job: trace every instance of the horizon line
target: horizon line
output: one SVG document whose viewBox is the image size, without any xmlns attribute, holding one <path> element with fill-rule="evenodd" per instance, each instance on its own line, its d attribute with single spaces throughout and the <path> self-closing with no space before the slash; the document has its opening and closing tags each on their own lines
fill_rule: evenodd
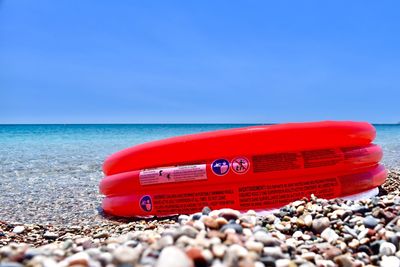
<svg viewBox="0 0 400 267">
<path fill-rule="evenodd" d="M 270 125 L 290 123 L 302 123 L 300 122 L 145 122 L 141 123 L 137 122 L 128 122 L 106 123 L 108 122 L 100 123 L 94 123 L 90 122 L 88 123 L 0 123 L 0 126 L 4 126 L 31 125 Z M 400 125 L 400 122 L 396 123 L 380 123 L 372 122 L 371 125 Z M 338 121 L 344 121 L 343 119 Z M 309 122 L 308 120 L 304 122 Z"/>
</svg>

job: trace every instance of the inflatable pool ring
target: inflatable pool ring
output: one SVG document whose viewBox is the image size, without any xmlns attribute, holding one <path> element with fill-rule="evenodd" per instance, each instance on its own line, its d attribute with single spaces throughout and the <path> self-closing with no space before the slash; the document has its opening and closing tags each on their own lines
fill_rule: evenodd
<svg viewBox="0 0 400 267">
<path fill-rule="evenodd" d="M 120 151 L 107 158 L 102 168 L 106 175 L 100 183 L 100 192 L 106 196 L 103 202 L 104 212 L 119 216 L 164 216 L 182 213 L 191 213 L 200 211 L 205 205 L 214 209 L 223 208 L 264 210 L 279 207 L 297 199 L 308 196 L 313 193 L 319 197 L 330 198 L 352 195 L 375 187 L 383 183 L 386 177 L 386 169 L 378 164 L 382 157 L 381 147 L 371 143 L 375 137 L 375 129 L 371 124 L 360 122 L 338 122 L 327 121 L 312 123 L 296 123 L 267 126 L 256 126 L 225 130 L 175 137 L 143 144 Z"/>
</svg>

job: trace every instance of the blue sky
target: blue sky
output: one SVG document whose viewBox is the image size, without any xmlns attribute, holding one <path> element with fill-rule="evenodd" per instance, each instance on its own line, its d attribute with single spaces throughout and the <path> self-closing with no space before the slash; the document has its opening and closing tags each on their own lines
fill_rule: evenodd
<svg viewBox="0 0 400 267">
<path fill-rule="evenodd" d="M 255 123 L 324 120 L 329 119 L 395 123 L 400 121 L 400 5 L 398 1 L 142 1 L 0 0 L 0 123 L 171 123 L 202 122 Z"/>
</svg>

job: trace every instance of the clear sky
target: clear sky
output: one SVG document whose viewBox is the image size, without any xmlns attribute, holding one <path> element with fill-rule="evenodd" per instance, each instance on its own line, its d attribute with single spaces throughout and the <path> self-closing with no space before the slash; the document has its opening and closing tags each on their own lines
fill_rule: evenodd
<svg viewBox="0 0 400 267">
<path fill-rule="evenodd" d="M 400 1 L 390 1 L 164 1 L 0 0 L 0 123 L 156 123 L 217 122 L 258 123 L 319 120 L 330 119 L 396 123 L 400 121 Z"/>
</svg>

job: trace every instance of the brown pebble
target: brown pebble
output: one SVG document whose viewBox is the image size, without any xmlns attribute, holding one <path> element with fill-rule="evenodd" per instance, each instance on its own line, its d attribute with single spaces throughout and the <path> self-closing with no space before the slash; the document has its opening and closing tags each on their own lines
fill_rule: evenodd
<svg viewBox="0 0 400 267">
<path fill-rule="evenodd" d="M 342 254 L 342 253 L 341 249 L 340 249 L 336 247 L 333 246 L 331 247 L 324 252 L 326 258 L 331 260 L 338 256 Z"/>
<path fill-rule="evenodd" d="M 196 247 L 191 247 L 193 248 L 189 248 L 186 252 L 187 256 L 192 259 L 195 264 L 195 266 L 207 266 L 207 262 L 205 258 L 204 258 L 202 254 L 202 250 Z"/>
<path fill-rule="evenodd" d="M 206 217 L 203 222 L 204 222 L 204 223 L 208 228 L 213 229 L 219 229 L 219 225 L 220 226 L 217 220 L 213 218 L 209 217 Z"/>
<path fill-rule="evenodd" d="M 346 255 L 341 255 L 334 258 L 334 262 L 340 267 L 354 267 L 354 264 L 350 256 Z"/>
</svg>

